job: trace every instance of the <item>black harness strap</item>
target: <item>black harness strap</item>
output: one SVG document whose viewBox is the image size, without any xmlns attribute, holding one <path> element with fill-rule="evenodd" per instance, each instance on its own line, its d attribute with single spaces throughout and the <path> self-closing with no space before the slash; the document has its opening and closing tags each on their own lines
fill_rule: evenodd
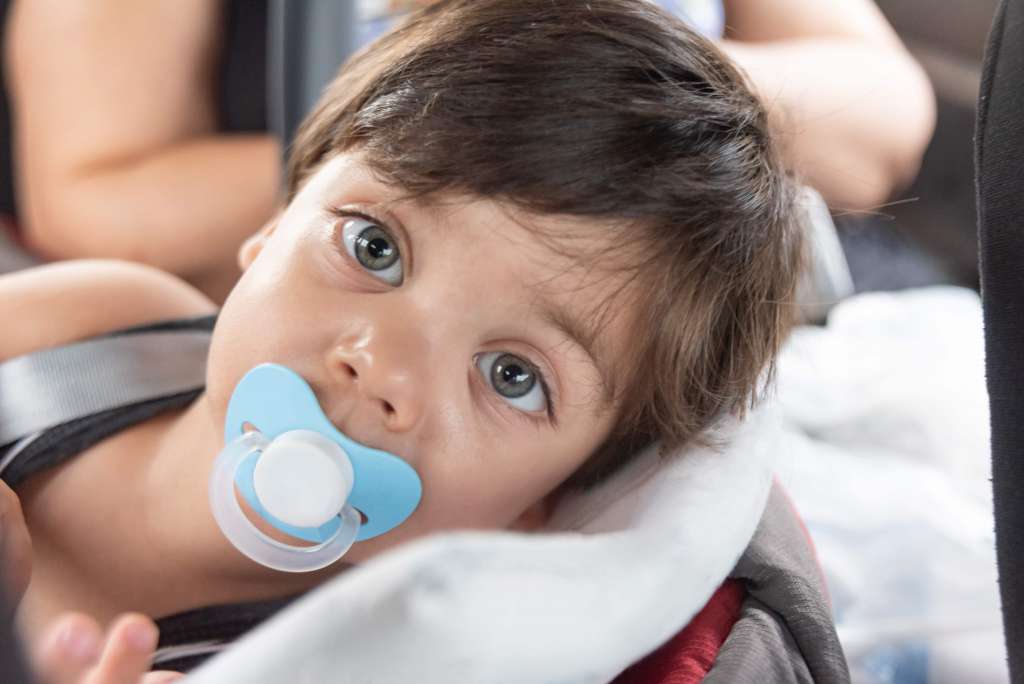
<svg viewBox="0 0 1024 684">
<path fill-rule="evenodd" d="M 18 357 L 0 364 L 0 475 L 12 488 L 34 473 L 58 464 L 115 433 L 164 411 L 184 407 L 200 393 L 205 383 L 205 360 L 215 316 L 207 316 L 131 328 L 63 347 Z"/>
<path fill-rule="evenodd" d="M 206 355 L 215 318 L 210 316 L 132 328 L 57 349 L 47 350 L 11 360 L 0 365 L 0 444 L 0 477 L 13 488 L 33 474 L 65 462 L 105 438 L 163 412 L 187 406 L 201 393 L 205 382 Z M 205 607 L 157 619 L 161 640 L 153 663 L 156 668 L 188 671 L 291 602 L 294 597 L 266 601 Z M 4 616 L 4 629 L 9 628 L 10 616 Z"/>
</svg>

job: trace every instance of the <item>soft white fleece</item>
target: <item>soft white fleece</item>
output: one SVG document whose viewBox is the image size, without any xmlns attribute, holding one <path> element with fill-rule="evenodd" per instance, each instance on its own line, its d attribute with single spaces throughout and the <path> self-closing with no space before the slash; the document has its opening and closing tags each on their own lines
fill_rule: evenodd
<svg viewBox="0 0 1024 684">
<path fill-rule="evenodd" d="M 649 452 L 597 489 L 563 502 L 553 517 L 550 534 L 464 533 L 437 535 L 387 553 L 316 590 L 189 676 L 188 682 L 231 683 L 439 682 L 604 683 L 680 630 L 705 603 L 732 568 L 752 536 L 764 508 L 772 481 L 770 457 L 778 451 L 776 419 L 768 410 L 741 423 L 727 422 L 717 433 L 727 445 L 723 450 L 693 449 L 664 460 Z"/>
</svg>

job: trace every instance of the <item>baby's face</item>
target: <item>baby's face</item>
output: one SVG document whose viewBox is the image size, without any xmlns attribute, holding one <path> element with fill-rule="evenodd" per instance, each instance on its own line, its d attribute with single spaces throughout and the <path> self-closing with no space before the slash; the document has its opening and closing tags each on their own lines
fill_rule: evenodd
<svg viewBox="0 0 1024 684">
<path fill-rule="evenodd" d="M 215 424 L 221 427 L 230 394 L 244 373 L 267 361 L 291 367 L 311 385 L 327 417 L 345 434 L 366 445 L 399 455 L 418 471 L 424 488 L 420 506 L 406 522 L 383 536 L 356 544 L 345 558 L 357 562 L 399 542 L 436 530 L 459 528 L 527 528 L 542 521 L 543 498 L 577 469 L 611 432 L 616 408 L 607 395 L 605 376 L 612 377 L 612 360 L 627 352 L 627 307 L 607 317 L 595 336 L 587 332 L 596 308 L 621 286 L 621 278 L 570 255 L 599 245 L 602 229 L 556 217 L 530 217 L 547 232 L 573 230 L 583 236 L 557 250 L 490 200 L 423 202 L 400 199 L 400 192 L 375 180 L 356 154 L 345 154 L 325 163 L 277 221 L 242 248 L 243 276 L 225 304 L 214 334 L 208 374 L 208 392 Z"/>
</svg>

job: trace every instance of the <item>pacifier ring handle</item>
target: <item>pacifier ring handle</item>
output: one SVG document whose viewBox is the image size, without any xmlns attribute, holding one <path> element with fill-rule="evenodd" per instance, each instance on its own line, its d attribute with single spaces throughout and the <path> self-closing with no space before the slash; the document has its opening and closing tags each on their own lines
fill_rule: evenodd
<svg viewBox="0 0 1024 684">
<path fill-rule="evenodd" d="M 270 442 L 258 431 L 244 434 L 226 447 L 217 458 L 210 481 L 209 496 L 212 512 L 220 528 L 235 548 L 251 559 L 267 567 L 286 572 L 310 572 L 329 566 L 341 558 L 354 542 L 360 526 L 360 514 L 350 505 L 345 505 L 340 512 L 341 524 L 336 532 L 330 539 L 314 546 L 302 547 L 289 545 L 273 539 L 261 531 L 247 518 L 237 498 L 234 481 L 236 471 L 243 460 L 254 451 L 265 449 Z"/>
</svg>

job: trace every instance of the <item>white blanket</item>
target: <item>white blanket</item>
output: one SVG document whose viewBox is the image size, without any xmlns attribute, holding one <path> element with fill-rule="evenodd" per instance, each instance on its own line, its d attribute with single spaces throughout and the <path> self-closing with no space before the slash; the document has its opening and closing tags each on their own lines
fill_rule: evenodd
<svg viewBox="0 0 1024 684">
<path fill-rule="evenodd" d="M 765 505 L 771 481 L 775 417 L 767 409 L 740 426 L 730 421 L 718 434 L 731 445 L 721 452 L 698 448 L 663 462 L 651 451 L 596 490 L 563 502 L 554 515 L 551 533 L 529 535 L 506 533 L 454 533 L 434 536 L 383 555 L 325 585 L 247 636 L 244 640 L 193 673 L 189 682 L 229 683 L 453 682 L 576 683 L 605 682 L 679 631 L 704 604 L 733 567 L 752 536 Z"/>
<path fill-rule="evenodd" d="M 830 585 L 839 631 L 858 682 L 1006 682 L 998 613 L 988 472 L 988 431 L 980 308 L 975 293 L 950 287 L 853 297 L 832 311 L 827 328 L 801 327 L 781 355 L 776 416 L 766 412 L 745 425 L 722 428 L 733 439 L 724 454 L 697 449 L 661 465 L 650 453 L 597 491 L 565 503 L 553 519 L 554 534 L 534 536 L 472 533 L 440 535 L 389 553 L 323 587 L 196 672 L 189 680 L 214 684 L 249 682 L 605 682 L 678 631 L 704 604 L 735 562 L 752 534 L 766 500 L 773 463 L 809 527 Z"/>
<path fill-rule="evenodd" d="M 988 406 L 984 375 L 984 346 L 980 300 L 975 292 L 946 286 L 895 293 L 859 295 L 843 303 L 830 314 L 827 327 L 798 329 L 779 361 L 778 402 L 784 422 L 785 457 L 778 460 L 778 473 L 810 530 L 831 591 L 838 632 L 850 662 L 854 681 L 863 684 L 899 682 L 995 684 L 1008 681 L 997 592 L 991 495 Z"/>
</svg>

